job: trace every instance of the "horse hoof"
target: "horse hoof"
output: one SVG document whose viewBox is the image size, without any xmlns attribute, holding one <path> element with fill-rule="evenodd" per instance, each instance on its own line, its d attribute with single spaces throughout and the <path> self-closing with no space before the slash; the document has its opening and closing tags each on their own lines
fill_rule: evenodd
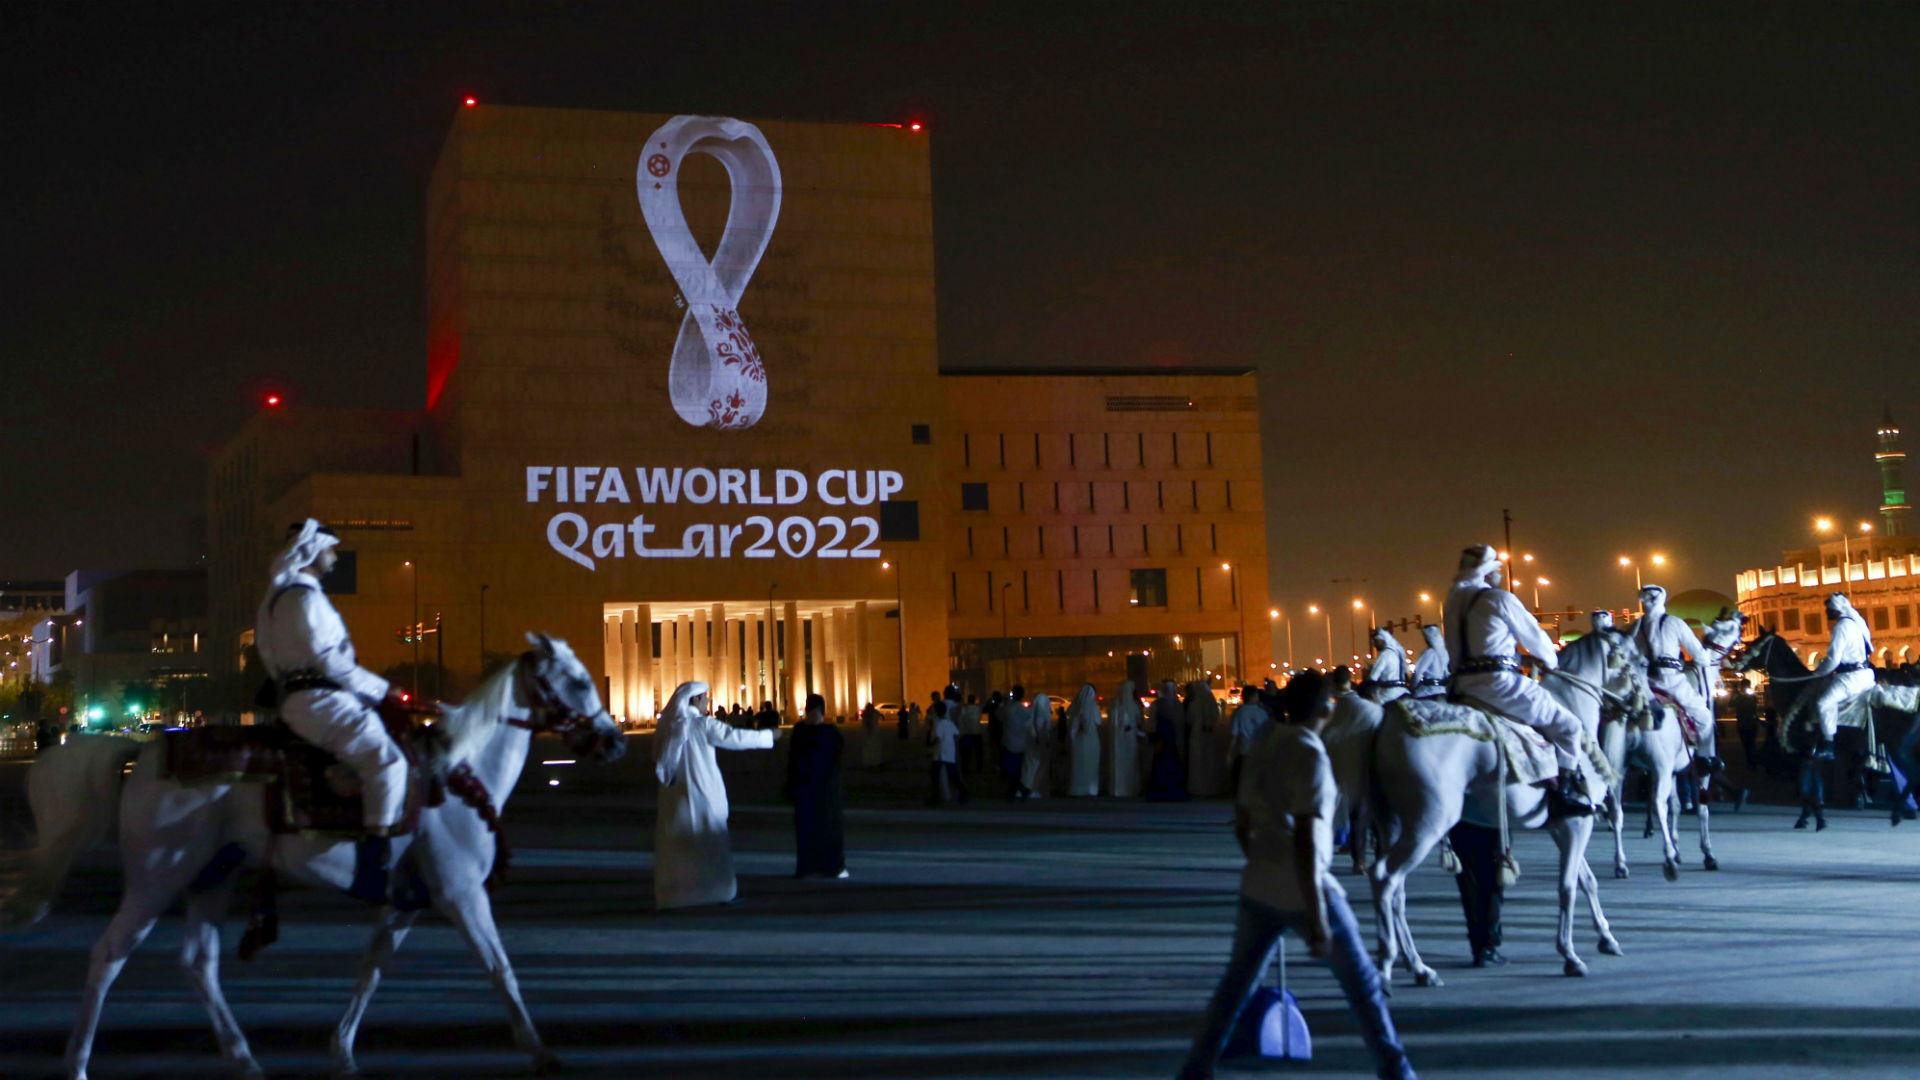
<svg viewBox="0 0 1920 1080">
<path fill-rule="evenodd" d="M 1602 954 L 1614 956 L 1623 956 L 1624 952 L 1617 940 L 1610 938 L 1602 938 L 1599 942 L 1598 948 Z"/>
<path fill-rule="evenodd" d="M 1614 870 L 1614 878 L 1623 880 L 1628 879 L 1630 875 L 1629 869 L 1625 866 L 1616 866 Z"/>
<path fill-rule="evenodd" d="M 1706 871 L 1719 871 L 1719 866 L 1717 859 L 1711 856 L 1708 856 L 1704 858 L 1703 867 Z"/>
<path fill-rule="evenodd" d="M 1678 869 L 1677 862 L 1672 861 L 1663 864 L 1663 873 L 1667 881 L 1672 882 L 1678 880 Z"/>
<path fill-rule="evenodd" d="M 543 1049 L 534 1056 L 533 1065 L 533 1071 L 535 1075 L 555 1075 L 565 1072 L 566 1068 L 556 1054 Z"/>
<path fill-rule="evenodd" d="M 1444 983 L 1435 971 L 1428 970 L 1416 973 L 1415 980 L 1415 985 L 1419 987 L 1442 987 Z"/>
<path fill-rule="evenodd" d="M 1650 838 L 1653 834 L 1653 830 L 1651 828 L 1647 828 L 1643 832 L 1642 839 Z"/>
<path fill-rule="evenodd" d="M 1567 959 L 1563 971 L 1567 977 L 1587 977 L 1588 969 L 1584 963 L 1576 959 Z"/>
</svg>

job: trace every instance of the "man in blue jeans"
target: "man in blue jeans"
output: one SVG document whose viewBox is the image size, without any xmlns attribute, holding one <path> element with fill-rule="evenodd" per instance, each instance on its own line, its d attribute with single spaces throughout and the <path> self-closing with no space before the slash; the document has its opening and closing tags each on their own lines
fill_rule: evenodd
<svg viewBox="0 0 1920 1080">
<path fill-rule="evenodd" d="M 1205 1021 L 1180 1072 L 1178 1080 L 1208 1080 L 1242 1010 L 1268 966 L 1281 934 L 1290 929 L 1305 940 L 1310 954 L 1328 962 L 1347 997 L 1383 1080 L 1413 1080 L 1415 1074 L 1396 1035 L 1376 968 L 1368 954 L 1341 885 L 1330 874 L 1333 820 L 1337 794 L 1329 759 L 1319 734 L 1332 714 L 1333 702 L 1326 679 L 1314 670 L 1297 674 L 1282 692 L 1284 723 L 1269 725 L 1247 757 L 1238 791 L 1234 833 L 1249 861 L 1242 877 L 1237 924 L 1230 963 L 1208 1006 Z"/>
</svg>

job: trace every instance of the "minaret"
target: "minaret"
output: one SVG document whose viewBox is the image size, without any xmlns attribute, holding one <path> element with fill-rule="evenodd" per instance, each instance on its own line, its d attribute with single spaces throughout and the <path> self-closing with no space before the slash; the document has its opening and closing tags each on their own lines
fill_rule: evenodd
<svg viewBox="0 0 1920 1080">
<path fill-rule="evenodd" d="M 1899 439 L 1900 431 L 1892 417 L 1889 403 L 1885 408 L 1883 420 L 1877 433 L 1879 447 L 1876 457 L 1880 469 L 1883 488 L 1883 500 L 1881 508 L 1885 535 L 1892 536 L 1906 535 L 1907 521 L 1912 509 L 1906 499 L 1902 471 L 1905 454 L 1900 450 Z"/>
</svg>

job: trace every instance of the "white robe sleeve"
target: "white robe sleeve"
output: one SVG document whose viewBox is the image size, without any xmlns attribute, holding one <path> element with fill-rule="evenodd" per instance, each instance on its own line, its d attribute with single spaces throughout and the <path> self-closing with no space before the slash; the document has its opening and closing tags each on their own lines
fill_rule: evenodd
<svg viewBox="0 0 1920 1080">
<path fill-rule="evenodd" d="M 1680 650 L 1694 663 L 1703 667 L 1715 667 L 1717 658 L 1707 650 L 1693 630 L 1685 621 L 1672 616 L 1667 617 L 1673 621 L 1669 624 Z"/>
<path fill-rule="evenodd" d="M 1518 644 L 1550 670 L 1557 669 L 1557 649 L 1551 638 L 1539 625 L 1537 620 L 1516 595 L 1502 588 L 1497 594 L 1497 600 L 1501 607 L 1501 612 L 1512 630 Z"/>
<path fill-rule="evenodd" d="M 747 730 L 733 727 L 711 716 L 701 716 L 698 721 L 705 743 L 716 748 L 735 750 L 768 749 L 773 748 L 775 736 L 771 730 Z"/>
<path fill-rule="evenodd" d="M 282 598 L 280 606 L 295 605 L 296 611 L 278 613 L 275 623 L 275 653 L 286 666 L 294 668 L 310 667 L 314 672 L 338 684 L 347 691 L 369 702 L 377 702 L 388 695 L 389 682 L 359 666 L 344 624 L 337 611 L 317 588 L 296 588 Z"/>
</svg>

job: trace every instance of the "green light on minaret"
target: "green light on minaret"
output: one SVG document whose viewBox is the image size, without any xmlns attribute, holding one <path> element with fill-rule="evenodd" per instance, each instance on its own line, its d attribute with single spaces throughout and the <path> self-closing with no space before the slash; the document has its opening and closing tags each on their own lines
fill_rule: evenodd
<svg viewBox="0 0 1920 1080">
<path fill-rule="evenodd" d="M 1883 491 L 1881 510 L 1885 535 L 1894 536 L 1904 535 L 1911 508 L 1907 503 L 1902 473 L 1905 456 L 1899 443 L 1900 430 L 1892 417 L 1890 404 L 1885 407 L 1882 423 L 1877 433 L 1878 445 L 1876 459 L 1880 469 Z"/>
</svg>

